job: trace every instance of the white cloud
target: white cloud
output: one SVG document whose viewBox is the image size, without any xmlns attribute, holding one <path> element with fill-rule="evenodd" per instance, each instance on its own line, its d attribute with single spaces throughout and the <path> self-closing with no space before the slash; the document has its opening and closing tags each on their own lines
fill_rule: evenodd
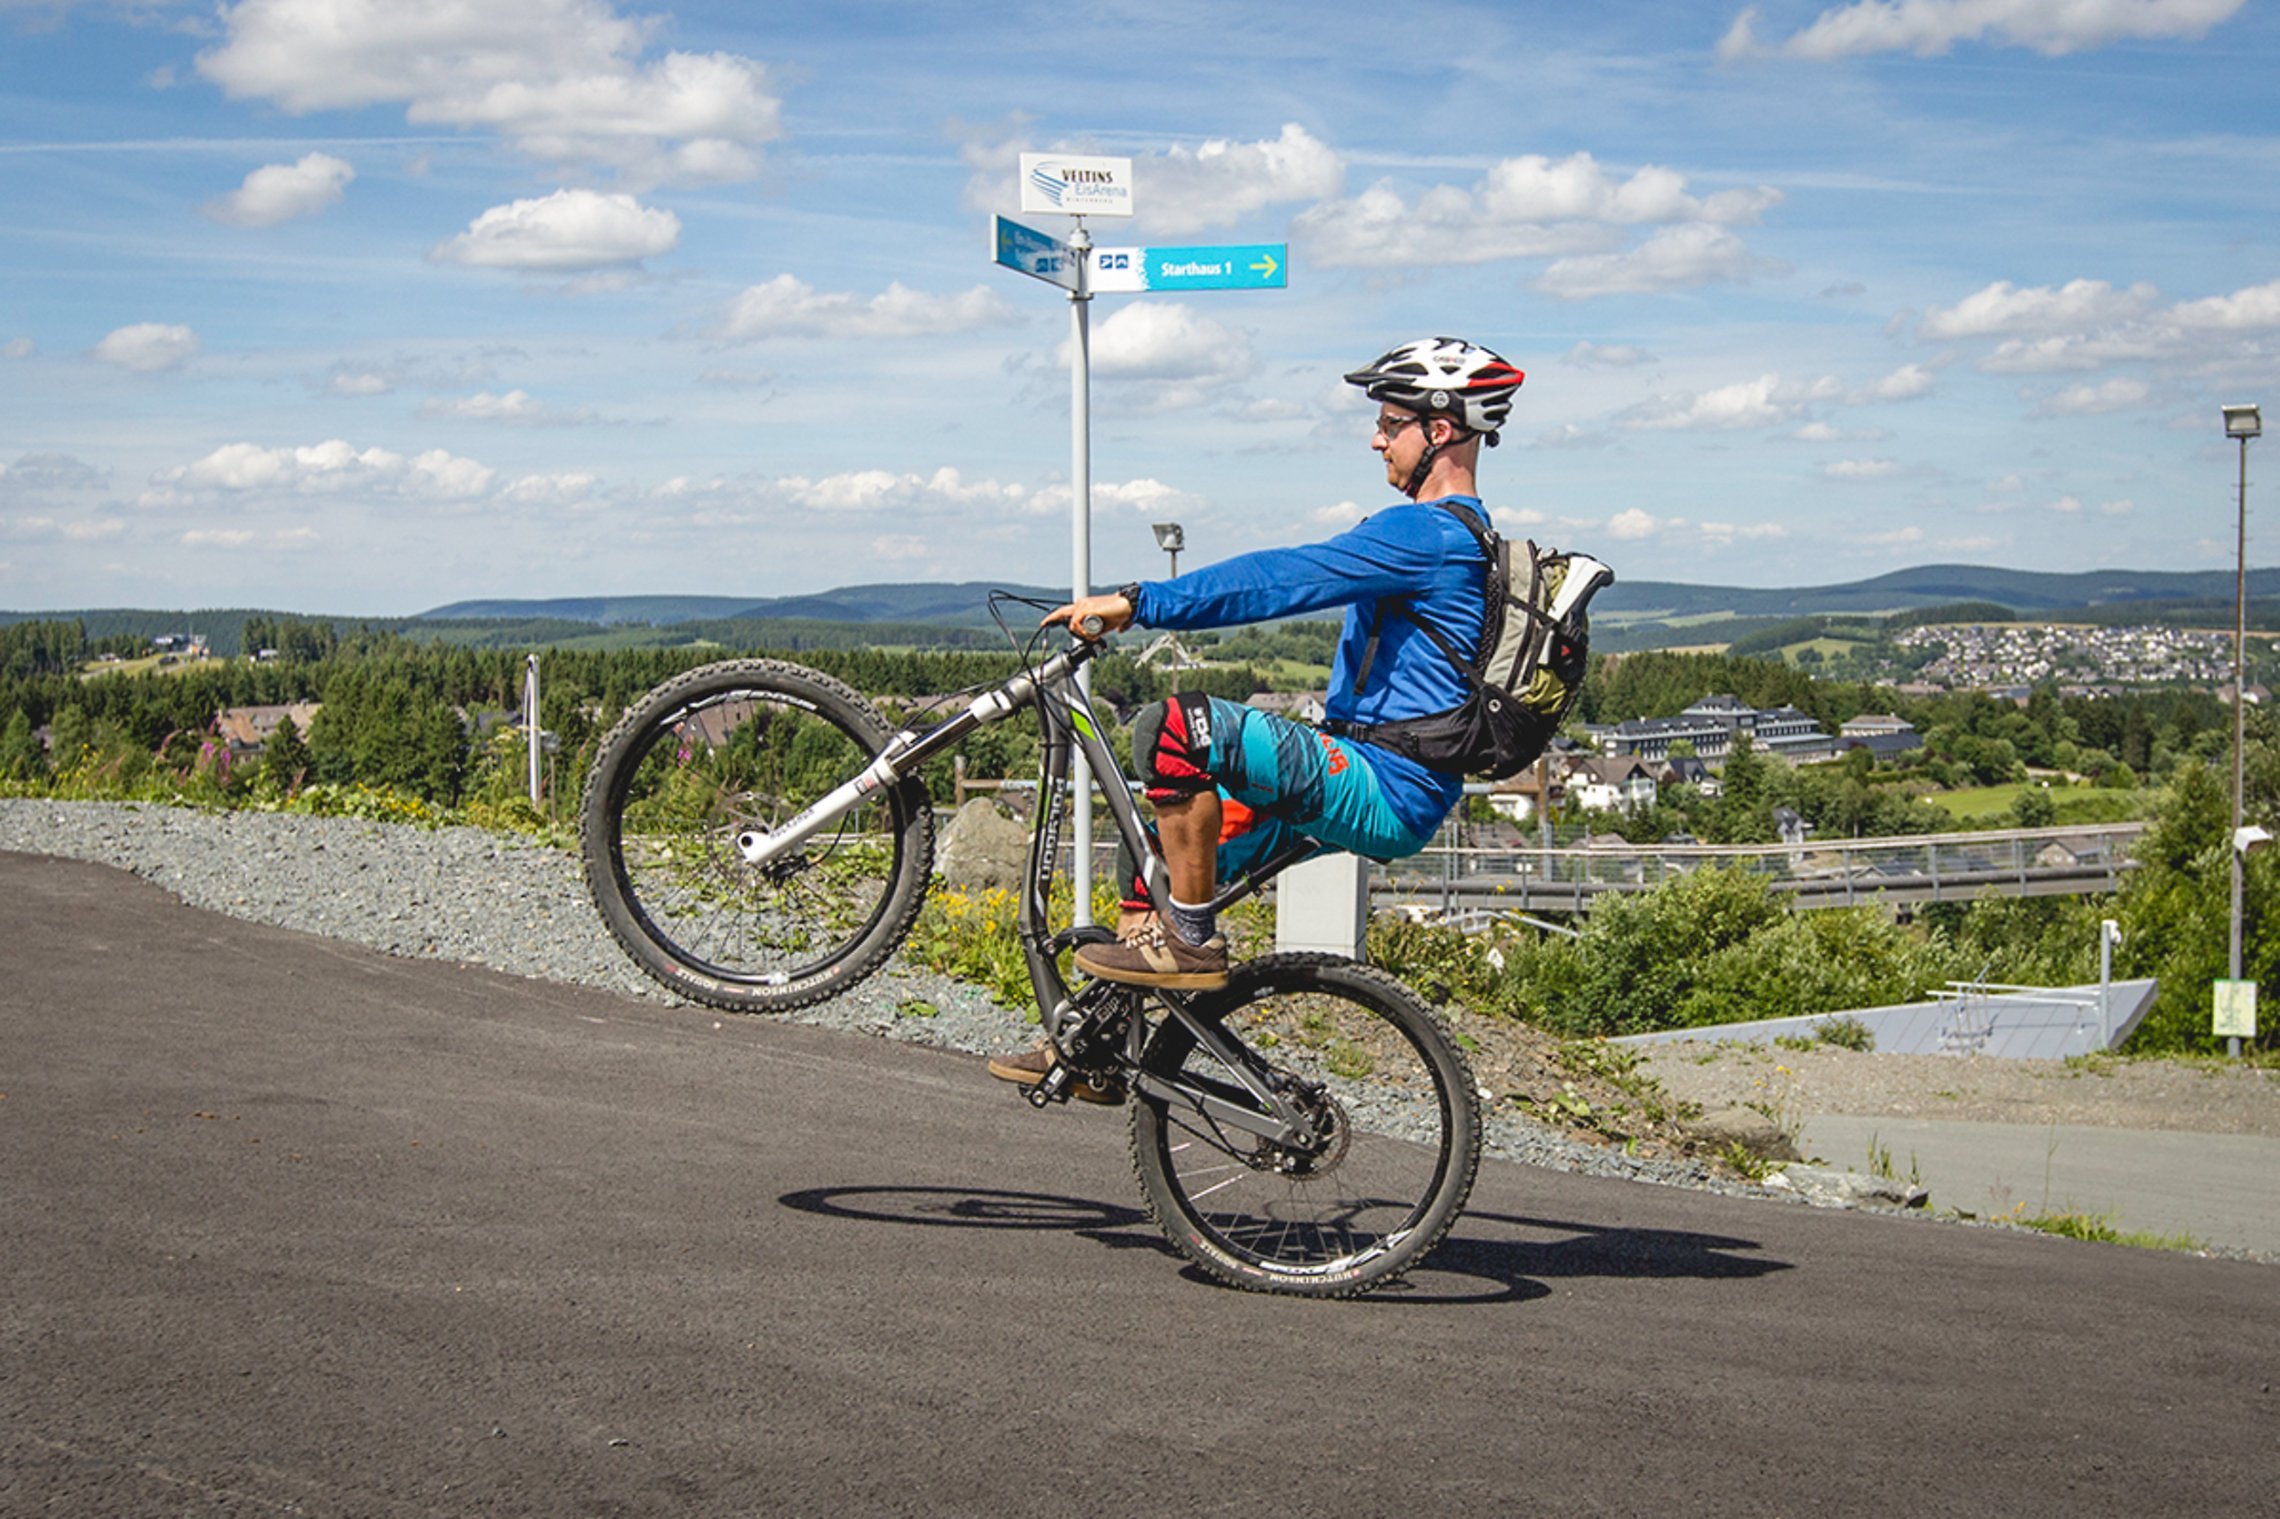
<svg viewBox="0 0 2280 1519">
<path fill-rule="evenodd" d="M 1147 411 L 1161 411 L 1202 404 L 1223 388 L 1252 376 L 1259 366 L 1247 336 L 1180 303 L 1142 300 L 1121 305 L 1091 333 L 1091 371 L 1096 382 L 1135 384 L 1136 405 Z M 1066 340 L 1057 352 L 1057 362 L 1065 366 L 1071 358 Z"/>
<path fill-rule="evenodd" d="M 432 249 L 427 257 L 434 262 L 552 274 L 629 268 L 643 259 L 668 252 L 678 245 L 682 225 L 673 213 L 641 206 L 631 195 L 565 188 L 543 198 L 519 200 L 484 211 L 463 233 Z"/>
<path fill-rule="evenodd" d="M 1837 391 L 1836 382 L 1826 377 L 1809 382 L 1786 382 L 1777 374 L 1769 374 L 1702 393 L 1657 397 L 1626 410 L 1616 418 L 1617 425 L 1633 431 L 1674 430 L 1735 430 L 1778 426 L 1795 419 L 1810 400 L 1831 398 Z"/>
<path fill-rule="evenodd" d="M 2151 388 L 2145 381 L 2124 377 L 2117 377 L 2096 385 L 2084 384 L 2072 386 L 2044 398 L 2036 405 L 2034 415 L 2041 416 L 2100 415 L 2144 407 L 2151 394 Z"/>
<path fill-rule="evenodd" d="M 1441 184 L 1409 197 L 1384 180 L 1351 199 L 1326 201 L 1302 213 L 1292 226 L 1311 260 L 1324 266 L 1413 267 L 1610 252 L 1621 243 L 1623 227 L 1677 223 L 1717 227 L 1751 224 L 1782 200 L 1780 192 L 1764 186 L 1697 197 L 1687 193 L 1684 177 L 1664 167 L 1648 165 L 1622 181 L 1611 178 L 1587 152 L 1555 162 L 1538 154 L 1503 160 L 1469 189 Z"/>
<path fill-rule="evenodd" d="M 934 551 L 926 539 L 912 535 L 882 534 L 871 539 L 870 547 L 873 558 L 883 561 L 899 563 L 925 559 L 931 556 Z"/>
<path fill-rule="evenodd" d="M 1637 247 L 1620 252 L 1579 255 L 1555 260 L 1536 283 L 1538 290 L 1562 299 L 1579 300 L 1610 294 L 1656 293 L 1720 282 L 1745 282 L 1755 275 L 1786 273 L 1788 265 L 1751 255 L 1739 237 L 1725 227 L 1697 222 L 1661 228 Z"/>
<path fill-rule="evenodd" d="M 378 370 L 336 365 L 327 378 L 324 388 L 331 394 L 347 396 L 362 396 L 386 394 L 393 392 L 394 382 L 387 373 Z"/>
<path fill-rule="evenodd" d="M 2178 304 L 2165 313 L 2166 319 L 2184 327 L 2200 330 L 2246 330 L 2280 327 L 2280 279 L 2270 283 L 2241 290 L 2230 295 L 2213 297 Z"/>
<path fill-rule="evenodd" d="M 245 547 L 253 543 L 258 535 L 254 531 L 241 529 L 192 529 L 182 533 L 179 540 L 185 548 L 220 548 L 225 549 Z"/>
<path fill-rule="evenodd" d="M 2076 279 L 2057 289 L 2049 287 L 2017 288 L 2007 281 L 1995 281 L 1951 308 L 1931 308 L 1920 321 L 1919 334 L 1927 339 L 1941 340 L 2010 334 L 2051 334 L 2140 316 L 2159 299 L 2156 288 L 2143 282 L 2121 291 L 2102 280 Z"/>
<path fill-rule="evenodd" d="M 2047 504 L 2047 510 L 2060 515 L 2079 515 L 2083 509 L 2081 500 L 2069 494 Z"/>
<path fill-rule="evenodd" d="M 1547 448 L 1605 447 L 1613 441 L 1607 434 L 1588 429 L 1576 423 L 1570 422 L 1561 424 L 1538 434 L 1534 441 L 1536 446 Z"/>
<path fill-rule="evenodd" d="M 590 407 L 567 411 L 547 406 L 519 388 L 502 394 L 485 391 L 464 397 L 434 398 L 422 403 L 417 414 L 424 418 L 441 418 L 531 426 L 572 426 L 589 424 L 599 420 Z"/>
<path fill-rule="evenodd" d="M 1285 124 L 1278 138 L 1246 143 L 1212 140 L 1192 150 L 1176 146 L 1160 157 L 1142 159 L 1135 163 L 1135 180 L 1145 180 L 1145 198 L 1138 206 L 1142 222 L 1152 232 L 1181 233 L 1231 224 L 1244 215 L 1274 204 L 1336 196 L 1344 184 L 1344 159 L 1297 124 Z"/>
<path fill-rule="evenodd" d="M 1826 478 L 1839 481 L 1863 481 L 1888 478 L 1900 473 L 1902 467 L 1896 460 L 1877 458 L 1834 461 L 1824 467 L 1823 473 Z"/>
<path fill-rule="evenodd" d="M 1653 355 L 1638 347 L 1623 345 L 1600 345 L 1584 340 L 1577 343 L 1566 356 L 1569 362 L 1586 368 L 1627 368 L 1655 362 Z"/>
<path fill-rule="evenodd" d="M 1789 536 L 1789 528 L 1773 521 L 1748 524 L 1735 524 L 1706 521 L 1699 526 L 1703 540 L 1712 546 L 1727 547 L 1736 542 L 1750 542 L 1782 539 Z"/>
<path fill-rule="evenodd" d="M 1661 525 L 1656 518 L 1642 509 L 1630 508 L 1618 513 L 1607 521 L 1604 529 L 1610 538 L 1620 541 L 1635 541 L 1652 537 Z"/>
<path fill-rule="evenodd" d="M 591 498 L 599 488 L 598 477 L 586 472 L 560 472 L 552 474 L 536 474 L 520 477 L 502 488 L 499 493 L 501 499 L 521 504 L 552 505 L 574 504 Z"/>
<path fill-rule="evenodd" d="M 989 480 L 967 482 L 956 468 L 944 466 L 927 475 L 876 470 L 853 471 L 813 480 L 798 475 L 775 480 L 774 489 L 791 504 L 812 510 L 835 513 L 856 513 L 996 505 L 1020 507 L 1028 493 L 1024 486 Z"/>
<path fill-rule="evenodd" d="M 238 189 L 207 203 L 201 211 L 212 220 L 239 227 L 264 228 L 320 212 L 341 200 L 346 185 L 355 179 L 355 169 L 345 160 L 320 152 L 310 152 L 292 164 L 270 164 L 250 172 Z"/>
<path fill-rule="evenodd" d="M 190 327 L 178 324 L 140 323 L 116 329 L 103 338 L 91 352 L 96 359 L 139 372 L 154 373 L 175 369 L 186 363 L 200 351 L 201 341 Z"/>
<path fill-rule="evenodd" d="M 1946 53 L 1958 42 L 1981 42 L 2029 48 L 2053 57 L 2125 40 L 2199 37 L 2240 10 L 2243 0 L 1856 0 L 1852 4 L 1823 11 L 1809 26 L 1775 46 L 1761 43 L 1755 35 L 1758 7 L 1743 9 L 1718 45 L 1718 55 L 1726 60 L 1771 53 L 1817 61 L 1901 51 L 1927 57 Z"/>
<path fill-rule="evenodd" d="M 527 154 L 552 163 L 604 165 L 635 183 L 707 183 L 750 178 L 758 169 L 758 149 L 781 136 L 780 108 L 759 62 L 733 54 L 672 52 L 644 62 L 642 58 L 661 21 L 621 17 L 603 0 L 519 0 L 513 5 L 478 5 L 459 0 L 242 0 L 221 13 L 226 40 L 198 56 L 198 71 L 235 99 L 264 99 L 290 114 L 401 103 L 413 124 L 496 129 Z"/>
<path fill-rule="evenodd" d="M 2111 517 L 2127 516 L 2135 511 L 2135 501 L 2125 498 L 2102 503 L 2098 508 L 2099 514 Z"/>
<path fill-rule="evenodd" d="M 937 297 L 892 282 L 883 293 L 866 300 L 849 293 L 819 292 L 791 274 L 783 274 L 736 295 L 714 335 L 732 341 L 756 341 L 785 337 L 896 338 L 950 334 L 1017 321 L 1020 317 L 1003 297 L 980 285 L 955 295 Z"/>
<path fill-rule="evenodd" d="M 1936 383 L 1934 374 L 1922 365 L 1910 363 L 1872 384 L 1860 399 L 1864 401 L 1900 401 L 1920 398 L 1930 393 Z"/>
<path fill-rule="evenodd" d="M 151 479 L 155 489 L 144 493 L 140 504 L 159 507 L 179 506 L 203 494 L 303 494 L 340 491 L 441 500 L 466 500 L 484 494 L 496 473 L 480 463 L 437 449 L 410 456 L 375 447 L 360 450 L 338 439 L 301 447 L 266 447 L 248 442 L 228 444 L 191 463 L 157 472 Z"/>
<path fill-rule="evenodd" d="M 1908 526 L 1879 533 L 1862 535 L 1858 541 L 1873 547 L 1895 548 L 1910 546 L 1921 542 L 1924 536 L 1923 528 L 1916 526 Z"/>
<path fill-rule="evenodd" d="M 28 359 L 37 353 L 37 343 L 27 336 L 20 336 L 10 340 L 4 345 L 0 345 L 0 356 L 9 359 Z"/>
</svg>

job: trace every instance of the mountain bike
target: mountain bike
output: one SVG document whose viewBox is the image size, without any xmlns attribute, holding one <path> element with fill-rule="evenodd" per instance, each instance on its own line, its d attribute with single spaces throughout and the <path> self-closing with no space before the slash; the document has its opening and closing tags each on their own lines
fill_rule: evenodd
<svg viewBox="0 0 2280 1519">
<path fill-rule="evenodd" d="M 924 731 L 893 727 L 863 695 L 824 673 L 767 658 L 719 662 L 670 679 L 634 702 L 604 742 L 581 803 L 583 858 L 590 891 L 613 936 L 646 972 L 686 999 L 725 1009 L 766 1014 L 830 999 L 878 968 L 912 928 L 930 881 L 935 820 L 921 770 L 982 727 L 1030 712 L 1041 726 L 1040 776 L 1018 909 L 1019 938 L 1056 1065 L 1025 1095 L 1039 1109 L 1085 1097 L 1129 1103 L 1132 1159 L 1150 1211 L 1175 1247 L 1213 1276 L 1242 1288 L 1324 1297 L 1352 1296 L 1396 1277 L 1424 1257 L 1454 1224 L 1474 1181 L 1483 1134 L 1479 1090 L 1462 1051 L 1440 1017 L 1391 975 L 1340 956 L 1281 952 L 1236 965 L 1224 989 L 1175 992 L 1076 977 L 1064 957 L 1107 928 L 1050 923 L 1075 754 L 1104 779 L 1123 775 L 1078 674 L 1104 647 L 1077 636 L 1047 655 L 1042 629 L 1022 647 L 1022 669 Z M 1158 901 L 1168 899 L 1164 862 L 1126 784 L 1102 789 L 1108 815 Z M 1303 840 L 1218 892 L 1220 909 L 1249 897 L 1316 847 Z M 1003 603 L 1038 604 L 995 592 L 990 607 L 1004 628 Z"/>
</svg>

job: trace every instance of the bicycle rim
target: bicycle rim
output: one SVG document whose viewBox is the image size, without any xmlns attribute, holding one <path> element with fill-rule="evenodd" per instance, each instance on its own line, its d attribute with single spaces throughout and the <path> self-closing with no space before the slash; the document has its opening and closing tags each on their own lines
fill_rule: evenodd
<svg viewBox="0 0 2280 1519">
<path fill-rule="evenodd" d="M 611 929 L 645 969 L 677 991 L 717 1005 L 767 1010 L 797 1007 L 833 994 L 876 964 L 900 941 L 916 911 L 931 857 L 931 817 L 914 783 L 878 791 L 788 857 L 762 868 L 748 865 L 734 843 L 741 830 L 771 831 L 865 767 L 889 736 L 883 722 L 852 692 L 815 673 L 758 661 L 704 669 L 662 686 L 630 711 L 597 763 L 585 819 L 588 878 Z"/>
<path fill-rule="evenodd" d="M 1436 1245 L 1460 1212 L 1477 1167 L 1481 1124 L 1472 1077 L 1442 1024 L 1400 984 L 1382 973 L 1332 957 L 1279 956 L 1242 966 L 1225 989 L 1190 1004 L 1232 1034 L 1271 1080 L 1295 1088 L 1325 1121 L 1323 1138 L 1303 1151 L 1281 1147 L 1174 1098 L 1144 1097 L 1132 1117 L 1135 1168 L 1158 1221 L 1182 1251 L 1221 1279 L 1246 1288 L 1321 1296 L 1349 1296 L 1398 1275 Z M 1241 1081 L 1175 1020 L 1166 1019 L 1142 1061 L 1148 1072 L 1247 1101 Z"/>
</svg>

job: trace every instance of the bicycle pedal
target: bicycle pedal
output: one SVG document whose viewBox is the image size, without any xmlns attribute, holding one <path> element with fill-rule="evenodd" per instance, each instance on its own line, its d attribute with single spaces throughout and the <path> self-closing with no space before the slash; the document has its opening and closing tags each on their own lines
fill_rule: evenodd
<svg viewBox="0 0 2280 1519">
<path fill-rule="evenodd" d="M 1071 1079 L 1067 1066 L 1056 1064 L 1038 1083 L 1023 1088 L 1023 1096 L 1034 1107 L 1041 1110 L 1056 1103 L 1064 1104 L 1068 1101 Z"/>
</svg>

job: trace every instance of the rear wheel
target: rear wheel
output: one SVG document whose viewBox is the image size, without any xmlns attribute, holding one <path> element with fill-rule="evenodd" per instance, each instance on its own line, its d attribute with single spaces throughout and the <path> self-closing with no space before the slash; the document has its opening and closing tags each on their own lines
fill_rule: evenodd
<svg viewBox="0 0 2280 1519">
<path fill-rule="evenodd" d="M 749 865 L 734 841 L 741 831 L 772 831 L 866 767 L 892 736 L 888 724 L 859 693 L 818 672 L 774 661 L 748 660 L 705 666 L 664 683 L 635 703 L 605 741 L 587 784 L 580 817 L 588 888 L 613 935 L 643 969 L 675 992 L 712 1006 L 778 1012 L 826 999 L 865 975 L 902 941 L 920 905 L 932 862 L 932 813 L 916 777 L 874 792 L 803 846 L 764 866 Z"/>
<path fill-rule="evenodd" d="M 1280 955 L 1239 966 L 1225 989 L 1195 996 L 1189 1009 L 1232 1036 L 1251 1077 L 1282 1093 L 1309 1119 L 1314 1135 L 1297 1144 L 1259 1135 L 1185 1097 L 1147 1090 L 1136 1094 L 1131 1127 L 1135 1168 L 1152 1211 L 1175 1245 L 1216 1277 L 1248 1289 L 1328 1297 L 1351 1296 L 1400 1274 L 1433 1248 L 1456 1220 L 1473 1183 L 1482 1141 L 1476 1081 L 1445 1025 L 1403 985 L 1381 971 L 1332 956 Z M 1238 1073 L 1174 1018 L 1166 1017 L 1144 1052 L 1144 1072 L 1255 1113 L 1264 1111 Z"/>
</svg>

